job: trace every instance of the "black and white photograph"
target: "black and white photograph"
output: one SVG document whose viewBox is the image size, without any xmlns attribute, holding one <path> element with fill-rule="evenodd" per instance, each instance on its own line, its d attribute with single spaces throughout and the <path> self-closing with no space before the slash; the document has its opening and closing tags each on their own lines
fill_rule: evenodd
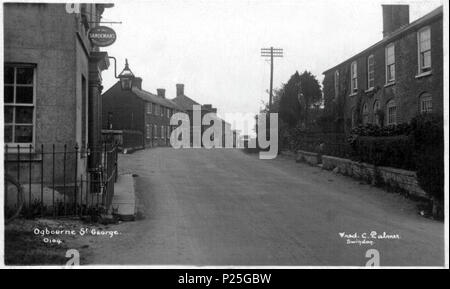
<svg viewBox="0 0 450 289">
<path fill-rule="evenodd" d="M 177 269 L 166 281 L 185 288 L 202 288 L 218 286 L 269 286 L 280 280 L 272 269 L 292 269 L 449 268 L 448 217 L 449 178 L 448 143 L 449 100 L 448 81 L 448 1 L 438 0 L 125 0 L 67 2 L 61 1 L 2 1 L 0 9 L 2 73 L 1 158 L 1 267 L 7 269 L 130 268 Z"/>
</svg>

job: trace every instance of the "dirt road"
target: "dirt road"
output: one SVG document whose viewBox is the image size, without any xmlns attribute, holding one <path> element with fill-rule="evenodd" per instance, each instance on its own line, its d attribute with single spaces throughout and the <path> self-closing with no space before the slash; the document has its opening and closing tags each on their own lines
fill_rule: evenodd
<svg viewBox="0 0 450 289">
<path fill-rule="evenodd" d="M 376 249 L 380 253 L 380 266 L 413 266 L 425 265 L 442 266 L 444 262 L 444 223 L 423 218 L 417 214 L 416 204 L 402 197 L 314 167 L 296 163 L 283 157 L 268 161 L 258 159 L 256 155 L 249 155 L 237 150 L 208 150 L 200 149 L 178 150 L 167 148 L 157 148 L 120 156 L 121 171 L 138 174 L 136 189 L 144 219 L 115 226 L 120 232 L 120 236 L 94 244 L 91 248 L 94 253 L 89 262 L 93 264 L 206 265 L 304 265 L 320 266 L 335 265 L 364 266 L 369 259 L 365 255 L 368 249 Z M 363 238 L 364 233 L 370 234 L 374 230 L 381 239 Z M 364 240 L 376 242 L 371 245 L 357 243 Z"/>
</svg>

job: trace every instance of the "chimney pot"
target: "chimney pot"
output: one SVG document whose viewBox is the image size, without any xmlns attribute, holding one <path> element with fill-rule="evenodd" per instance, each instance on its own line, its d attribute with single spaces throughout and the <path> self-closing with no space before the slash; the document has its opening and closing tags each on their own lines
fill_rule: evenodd
<svg viewBox="0 0 450 289">
<path fill-rule="evenodd" d="M 175 95 L 180 96 L 184 95 L 184 84 L 176 84 L 176 88 L 177 94 Z"/>
<path fill-rule="evenodd" d="M 157 93 L 158 97 L 165 98 L 165 89 L 159 88 L 161 89 L 157 89 Z"/>
<path fill-rule="evenodd" d="M 383 13 L 383 37 L 387 37 L 400 28 L 404 26 L 409 24 L 409 5 L 382 5 Z"/>
</svg>

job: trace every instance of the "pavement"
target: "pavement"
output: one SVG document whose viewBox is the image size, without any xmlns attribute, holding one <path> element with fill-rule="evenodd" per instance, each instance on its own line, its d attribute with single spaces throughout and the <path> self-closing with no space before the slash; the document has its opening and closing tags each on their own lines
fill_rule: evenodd
<svg viewBox="0 0 450 289">
<path fill-rule="evenodd" d="M 114 213 L 119 216 L 123 220 L 127 220 L 134 219 L 136 215 L 137 211 L 137 206 L 135 192 L 135 183 L 134 178 L 132 174 L 119 174 L 116 182 L 114 188 L 114 195 L 112 201 L 112 206 Z"/>
<path fill-rule="evenodd" d="M 369 249 L 377 249 L 381 266 L 444 266 L 444 223 L 420 217 L 417 212 L 417 204 L 403 197 L 319 168 L 297 163 L 288 157 L 280 156 L 274 160 L 261 160 L 255 155 L 249 155 L 239 150 L 223 149 L 186 149 L 156 148 L 119 156 L 119 168 L 122 174 L 138 174 L 136 181 L 136 196 L 142 218 L 134 222 L 127 222 L 113 226 L 121 235 L 91 245 L 93 255 L 88 259 L 89 264 L 144 265 L 241 265 L 256 266 L 260 265 L 297 266 L 363 266 L 371 259 L 366 256 Z M 369 234 L 376 231 L 376 239 L 362 239 L 364 233 Z M 375 241 L 371 244 L 363 244 L 363 240 Z"/>
</svg>

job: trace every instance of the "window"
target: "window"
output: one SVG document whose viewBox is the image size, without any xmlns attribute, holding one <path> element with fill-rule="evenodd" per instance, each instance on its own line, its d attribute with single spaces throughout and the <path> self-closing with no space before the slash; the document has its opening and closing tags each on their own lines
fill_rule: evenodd
<svg viewBox="0 0 450 289">
<path fill-rule="evenodd" d="M 146 137 L 147 139 L 151 139 L 151 128 L 150 124 L 146 124 Z"/>
<path fill-rule="evenodd" d="M 367 88 L 369 89 L 374 88 L 375 77 L 374 76 L 374 56 L 372 55 L 370 55 L 367 60 Z"/>
<path fill-rule="evenodd" d="M 390 44 L 390 45 L 386 47 L 386 83 L 390 83 L 395 81 L 395 46 L 394 44 Z"/>
<path fill-rule="evenodd" d="M 379 113 L 380 113 L 380 103 L 377 99 L 374 103 L 373 108 L 374 118 L 374 122 L 375 124 L 380 126 L 381 124 Z"/>
<path fill-rule="evenodd" d="M 396 125 L 397 121 L 397 108 L 394 100 L 392 100 L 387 103 L 387 114 L 386 112 L 387 118 L 387 125 Z"/>
<path fill-rule="evenodd" d="M 167 138 L 169 141 L 170 137 L 170 126 L 168 126 L 166 127 L 167 133 Z"/>
<path fill-rule="evenodd" d="M 160 138 L 163 139 L 164 139 L 164 126 L 161 126 L 160 131 Z"/>
<path fill-rule="evenodd" d="M 160 113 L 161 116 L 163 117 L 165 113 L 165 107 L 161 106 Z"/>
<path fill-rule="evenodd" d="M 158 138 L 157 129 L 157 125 L 154 125 L 154 132 L 153 130 L 154 134 L 154 139 L 157 139 Z"/>
<path fill-rule="evenodd" d="M 420 112 L 423 113 L 431 113 L 432 111 L 432 97 L 430 94 L 426 93 L 425 93 L 421 95 L 420 100 Z"/>
<path fill-rule="evenodd" d="M 369 111 L 367 103 L 366 102 L 363 106 L 363 123 L 364 125 L 369 123 Z"/>
<path fill-rule="evenodd" d="M 152 103 L 146 103 L 146 110 L 147 114 L 151 114 L 152 112 Z"/>
<path fill-rule="evenodd" d="M 31 65 L 25 65 L 5 64 L 4 77 L 4 141 L 6 144 L 17 145 L 29 145 L 33 143 L 34 125 L 35 125 L 34 114 L 35 88 L 35 67 Z"/>
<path fill-rule="evenodd" d="M 426 27 L 418 32 L 418 39 L 419 73 L 423 73 L 431 70 L 431 31 L 429 27 Z"/>
<path fill-rule="evenodd" d="M 357 63 L 355 60 L 351 65 L 351 93 L 356 93 L 358 89 L 358 85 L 357 70 Z"/>
<path fill-rule="evenodd" d="M 334 81 L 335 97 L 337 99 L 339 95 L 339 71 L 337 70 L 336 72 L 335 70 Z"/>
</svg>

